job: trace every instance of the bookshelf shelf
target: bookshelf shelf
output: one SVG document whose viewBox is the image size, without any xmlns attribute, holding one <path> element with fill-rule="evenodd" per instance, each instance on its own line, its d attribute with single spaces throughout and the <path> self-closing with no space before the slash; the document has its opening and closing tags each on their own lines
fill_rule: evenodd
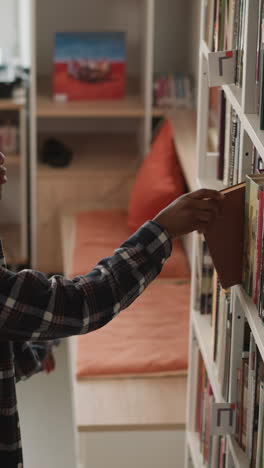
<svg viewBox="0 0 264 468">
<path fill-rule="evenodd" d="M 232 456 L 232 457 L 234 464 L 234 468 L 249 468 L 250 464 L 248 459 L 245 453 L 239 446 L 233 436 L 227 436 L 227 439 L 228 443 Z"/>
<path fill-rule="evenodd" d="M 212 336 L 213 336 L 212 328 L 210 324 L 210 317 L 207 315 L 202 315 L 194 309 L 192 311 L 192 320 L 194 327 L 195 333 L 203 358 L 206 369 L 208 374 L 215 398 L 217 402 L 224 402 L 221 392 L 220 386 L 218 380 L 217 369 L 212 357 L 213 355 L 213 340 Z"/>
<path fill-rule="evenodd" d="M 191 453 L 192 458 L 192 462 L 194 466 L 194 468 L 205 468 L 200 450 L 198 436 L 194 432 L 188 431 L 186 435 L 187 442 Z"/>
<path fill-rule="evenodd" d="M 128 81 L 127 89 L 125 97 L 119 100 L 96 100 L 61 102 L 56 102 L 52 97 L 51 87 L 49 84 L 50 78 L 38 78 L 37 116 L 40 118 L 111 118 L 144 118 L 146 110 L 143 98 L 140 92 L 139 85 L 136 80 L 130 79 Z M 156 117 L 162 116 L 168 111 L 164 108 L 154 107 L 151 114 Z"/>
</svg>

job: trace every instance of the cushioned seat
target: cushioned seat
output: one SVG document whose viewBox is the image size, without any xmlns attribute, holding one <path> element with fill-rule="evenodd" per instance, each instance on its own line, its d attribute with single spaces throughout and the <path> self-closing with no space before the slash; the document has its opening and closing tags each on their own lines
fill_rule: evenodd
<svg viewBox="0 0 264 468">
<path fill-rule="evenodd" d="M 112 255 L 114 250 L 120 246 L 131 234 L 127 226 L 127 212 L 115 210 L 107 211 L 101 210 L 99 211 L 88 211 L 75 214 L 75 246 L 72 265 L 72 276 L 76 276 L 85 274 L 95 266 L 101 259 Z M 166 278 L 175 278 L 186 279 L 190 277 L 189 267 L 186 255 L 180 240 L 175 240 L 173 244 L 174 245 L 173 252 L 169 260 L 165 264 L 159 277 Z"/>
<path fill-rule="evenodd" d="M 190 284 L 176 284 L 176 282 L 165 282 L 155 281 L 131 306 L 103 328 L 90 334 L 78 337 L 77 378 L 94 377 L 122 377 L 146 375 L 170 375 L 181 373 L 187 369 L 190 288 Z"/>
</svg>

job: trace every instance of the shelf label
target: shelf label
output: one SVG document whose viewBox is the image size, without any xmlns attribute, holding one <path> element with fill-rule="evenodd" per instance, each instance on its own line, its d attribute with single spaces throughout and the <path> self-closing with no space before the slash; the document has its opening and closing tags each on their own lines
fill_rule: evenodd
<svg viewBox="0 0 264 468">
<path fill-rule="evenodd" d="M 233 84 L 235 80 L 235 51 L 228 51 L 214 52 L 208 53 L 208 71 L 209 87 L 218 86 L 229 84 Z"/>
<path fill-rule="evenodd" d="M 212 407 L 211 431 L 211 435 L 220 435 L 233 434 L 235 431 L 235 405 L 227 403 L 214 403 Z"/>
</svg>

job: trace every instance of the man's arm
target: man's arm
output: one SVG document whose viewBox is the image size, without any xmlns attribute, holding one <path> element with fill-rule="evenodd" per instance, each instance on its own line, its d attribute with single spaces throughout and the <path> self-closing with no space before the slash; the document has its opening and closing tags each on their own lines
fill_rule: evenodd
<svg viewBox="0 0 264 468">
<path fill-rule="evenodd" d="M 103 326 L 122 310 L 130 305 L 144 290 L 148 285 L 160 272 L 163 264 L 171 253 L 171 244 L 170 237 L 178 236 L 198 229 L 203 232 L 220 210 L 220 201 L 222 197 L 217 191 L 202 189 L 179 198 L 160 213 L 153 221 L 149 221 L 142 227 L 119 248 L 112 257 L 103 260 L 87 275 L 75 278 L 71 281 L 59 276 L 55 276 L 49 280 L 41 273 L 30 270 L 25 270 L 15 274 L 2 267 L 0 271 L 0 340 L 23 341 L 41 341 L 87 333 Z"/>
<path fill-rule="evenodd" d="M 116 251 L 112 257 L 104 259 L 87 275 L 68 280 L 60 276 L 54 276 L 49 280 L 41 273 L 30 270 L 24 270 L 15 274 L 3 268 L 0 269 L 0 340 L 23 341 L 40 341 L 87 333 L 103 326 L 107 323 L 124 308 L 128 307 L 160 272 L 163 264 L 171 252 L 171 242 L 166 231 L 154 222 L 148 222 Z"/>
</svg>

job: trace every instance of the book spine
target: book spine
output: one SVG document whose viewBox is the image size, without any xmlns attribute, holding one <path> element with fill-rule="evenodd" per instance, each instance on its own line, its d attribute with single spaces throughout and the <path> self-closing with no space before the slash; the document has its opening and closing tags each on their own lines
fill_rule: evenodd
<svg viewBox="0 0 264 468">
<path fill-rule="evenodd" d="M 217 175 L 219 180 L 223 180 L 224 174 L 224 156 L 225 148 L 226 118 L 226 102 L 225 93 L 223 89 L 219 89 L 219 131 L 218 150 L 219 154 L 218 163 L 218 173 Z"/>
<path fill-rule="evenodd" d="M 229 180 L 228 181 L 229 174 L 230 156 L 230 152 L 231 132 L 231 116 L 232 110 L 231 105 L 229 101 L 227 101 L 226 104 L 226 128 L 225 139 L 224 160 L 224 180 L 223 178 L 224 185 L 228 186 Z"/>
<path fill-rule="evenodd" d="M 232 113 L 232 117 L 231 138 L 231 152 L 229 164 L 229 168 L 228 185 L 232 186 L 234 182 L 234 167 L 235 161 L 236 143 L 237 135 L 238 117 L 236 113 L 233 108 Z"/>
</svg>

